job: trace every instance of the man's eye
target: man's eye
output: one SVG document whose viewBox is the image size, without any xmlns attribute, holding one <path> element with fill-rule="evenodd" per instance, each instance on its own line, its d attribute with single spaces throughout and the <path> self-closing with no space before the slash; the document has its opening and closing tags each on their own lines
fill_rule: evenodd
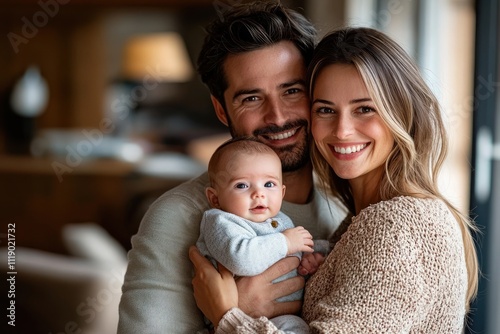
<svg viewBox="0 0 500 334">
<path fill-rule="evenodd" d="M 265 183 L 264 187 L 274 187 L 275 185 L 275 183 L 270 181 L 269 181 Z"/>
<path fill-rule="evenodd" d="M 241 101 L 246 102 L 252 102 L 257 101 L 260 99 L 256 96 L 250 96 L 245 98 Z"/>
<path fill-rule="evenodd" d="M 292 89 L 288 89 L 286 92 L 286 94 L 295 94 L 300 92 L 302 91 L 298 88 L 290 88 Z"/>
<path fill-rule="evenodd" d="M 243 183 L 239 183 L 235 185 L 235 188 L 242 189 L 248 188 L 249 187 L 245 184 Z"/>
</svg>

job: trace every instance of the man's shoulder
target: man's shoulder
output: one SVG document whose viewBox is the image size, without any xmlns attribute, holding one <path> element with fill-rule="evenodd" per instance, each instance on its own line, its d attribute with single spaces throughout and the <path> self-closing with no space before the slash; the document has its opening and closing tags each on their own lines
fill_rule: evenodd
<svg viewBox="0 0 500 334">
<path fill-rule="evenodd" d="M 175 221 L 181 224 L 199 224 L 204 211 L 209 208 L 209 203 L 205 195 L 205 188 L 209 185 L 208 176 L 204 173 L 198 177 L 185 182 L 166 192 L 154 201 L 149 207 L 141 223 L 142 227 L 163 225 L 167 222 Z M 171 227 L 177 224 L 167 223 Z"/>
<path fill-rule="evenodd" d="M 197 177 L 182 183 L 174 188 L 167 191 L 163 194 L 154 202 L 152 206 L 174 206 L 183 203 L 193 205 L 204 209 L 205 210 L 208 208 L 209 204 L 205 194 L 205 190 L 209 185 L 208 173 L 204 173 Z"/>
</svg>

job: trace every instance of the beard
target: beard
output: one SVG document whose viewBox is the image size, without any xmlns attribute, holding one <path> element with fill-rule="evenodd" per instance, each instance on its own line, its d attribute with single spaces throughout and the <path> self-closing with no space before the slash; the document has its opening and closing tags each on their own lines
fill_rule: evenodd
<svg viewBox="0 0 500 334">
<path fill-rule="evenodd" d="M 299 170 L 307 165 L 310 161 L 310 147 L 311 137 L 309 133 L 309 124 L 307 120 L 302 119 L 291 122 L 289 122 L 282 126 L 270 126 L 254 130 L 251 135 L 254 138 L 263 142 L 272 148 L 277 154 L 281 161 L 283 173 L 292 172 Z M 277 147 L 272 145 L 272 140 L 266 138 L 271 135 L 285 132 L 299 127 L 298 132 L 299 137 L 295 144 Z M 229 118 L 228 119 L 228 123 L 230 134 L 234 137 L 245 135 L 236 131 Z M 260 140 L 263 136 L 267 140 Z"/>
</svg>

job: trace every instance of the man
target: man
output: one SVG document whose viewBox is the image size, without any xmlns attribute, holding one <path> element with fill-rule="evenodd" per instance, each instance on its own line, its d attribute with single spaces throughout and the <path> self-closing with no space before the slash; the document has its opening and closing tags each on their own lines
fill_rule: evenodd
<svg viewBox="0 0 500 334">
<path fill-rule="evenodd" d="M 315 40 L 315 28 L 303 16 L 276 3 L 257 3 L 250 5 L 234 6 L 208 27 L 208 33 L 198 60 L 198 70 L 204 83 L 208 86 L 216 114 L 220 121 L 229 127 L 232 136 L 252 135 L 275 150 L 282 161 L 284 182 L 287 188 L 282 211 L 291 217 L 296 226 L 303 226 L 317 239 L 327 239 L 346 216 L 346 209 L 336 200 L 328 200 L 313 187 L 312 167 L 309 158 L 309 102 L 305 80 L 306 67 L 313 49 Z M 188 248 L 196 243 L 199 233 L 199 225 L 203 212 L 210 207 L 205 195 L 205 189 L 208 185 L 208 176 L 204 174 L 162 195 L 149 209 L 142 221 L 138 233 L 133 238 L 120 308 L 119 333 L 195 333 L 204 329 L 203 317 L 196 307 L 191 284 L 192 274 L 191 264 L 188 258 Z M 297 267 L 297 258 L 286 258 L 258 276 L 241 278 L 238 282 L 241 308 L 253 316 L 273 317 L 282 314 L 299 312 L 300 302 L 277 303 L 273 300 L 303 288 L 304 281 L 300 276 L 272 285 L 272 280 Z"/>
</svg>

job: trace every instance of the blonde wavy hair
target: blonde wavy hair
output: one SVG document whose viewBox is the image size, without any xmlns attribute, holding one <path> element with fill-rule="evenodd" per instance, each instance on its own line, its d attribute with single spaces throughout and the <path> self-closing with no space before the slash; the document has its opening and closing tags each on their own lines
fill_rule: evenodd
<svg viewBox="0 0 500 334">
<path fill-rule="evenodd" d="M 316 49 L 309 67 L 308 74 L 310 93 L 312 97 L 316 79 L 319 74 L 326 66 L 338 63 L 354 65 L 362 77 L 382 119 L 389 128 L 395 140 L 394 146 L 385 164 L 385 171 L 380 184 L 380 199 L 387 200 L 401 195 L 439 199 L 446 203 L 458 222 L 462 232 L 468 276 L 467 306 L 476 295 L 478 282 L 478 262 L 472 233 L 476 228 L 472 220 L 463 214 L 442 195 L 438 188 L 438 175 L 446 156 L 448 148 L 447 133 L 443 122 L 441 109 L 437 99 L 423 79 L 417 66 L 408 54 L 395 42 L 382 32 L 369 28 L 343 28 L 330 33 L 321 40 Z M 347 207 L 354 213 L 354 201 L 348 181 L 340 178 L 334 173 L 313 142 L 311 153 L 313 165 L 321 183 L 330 191 L 339 196 Z"/>
</svg>

